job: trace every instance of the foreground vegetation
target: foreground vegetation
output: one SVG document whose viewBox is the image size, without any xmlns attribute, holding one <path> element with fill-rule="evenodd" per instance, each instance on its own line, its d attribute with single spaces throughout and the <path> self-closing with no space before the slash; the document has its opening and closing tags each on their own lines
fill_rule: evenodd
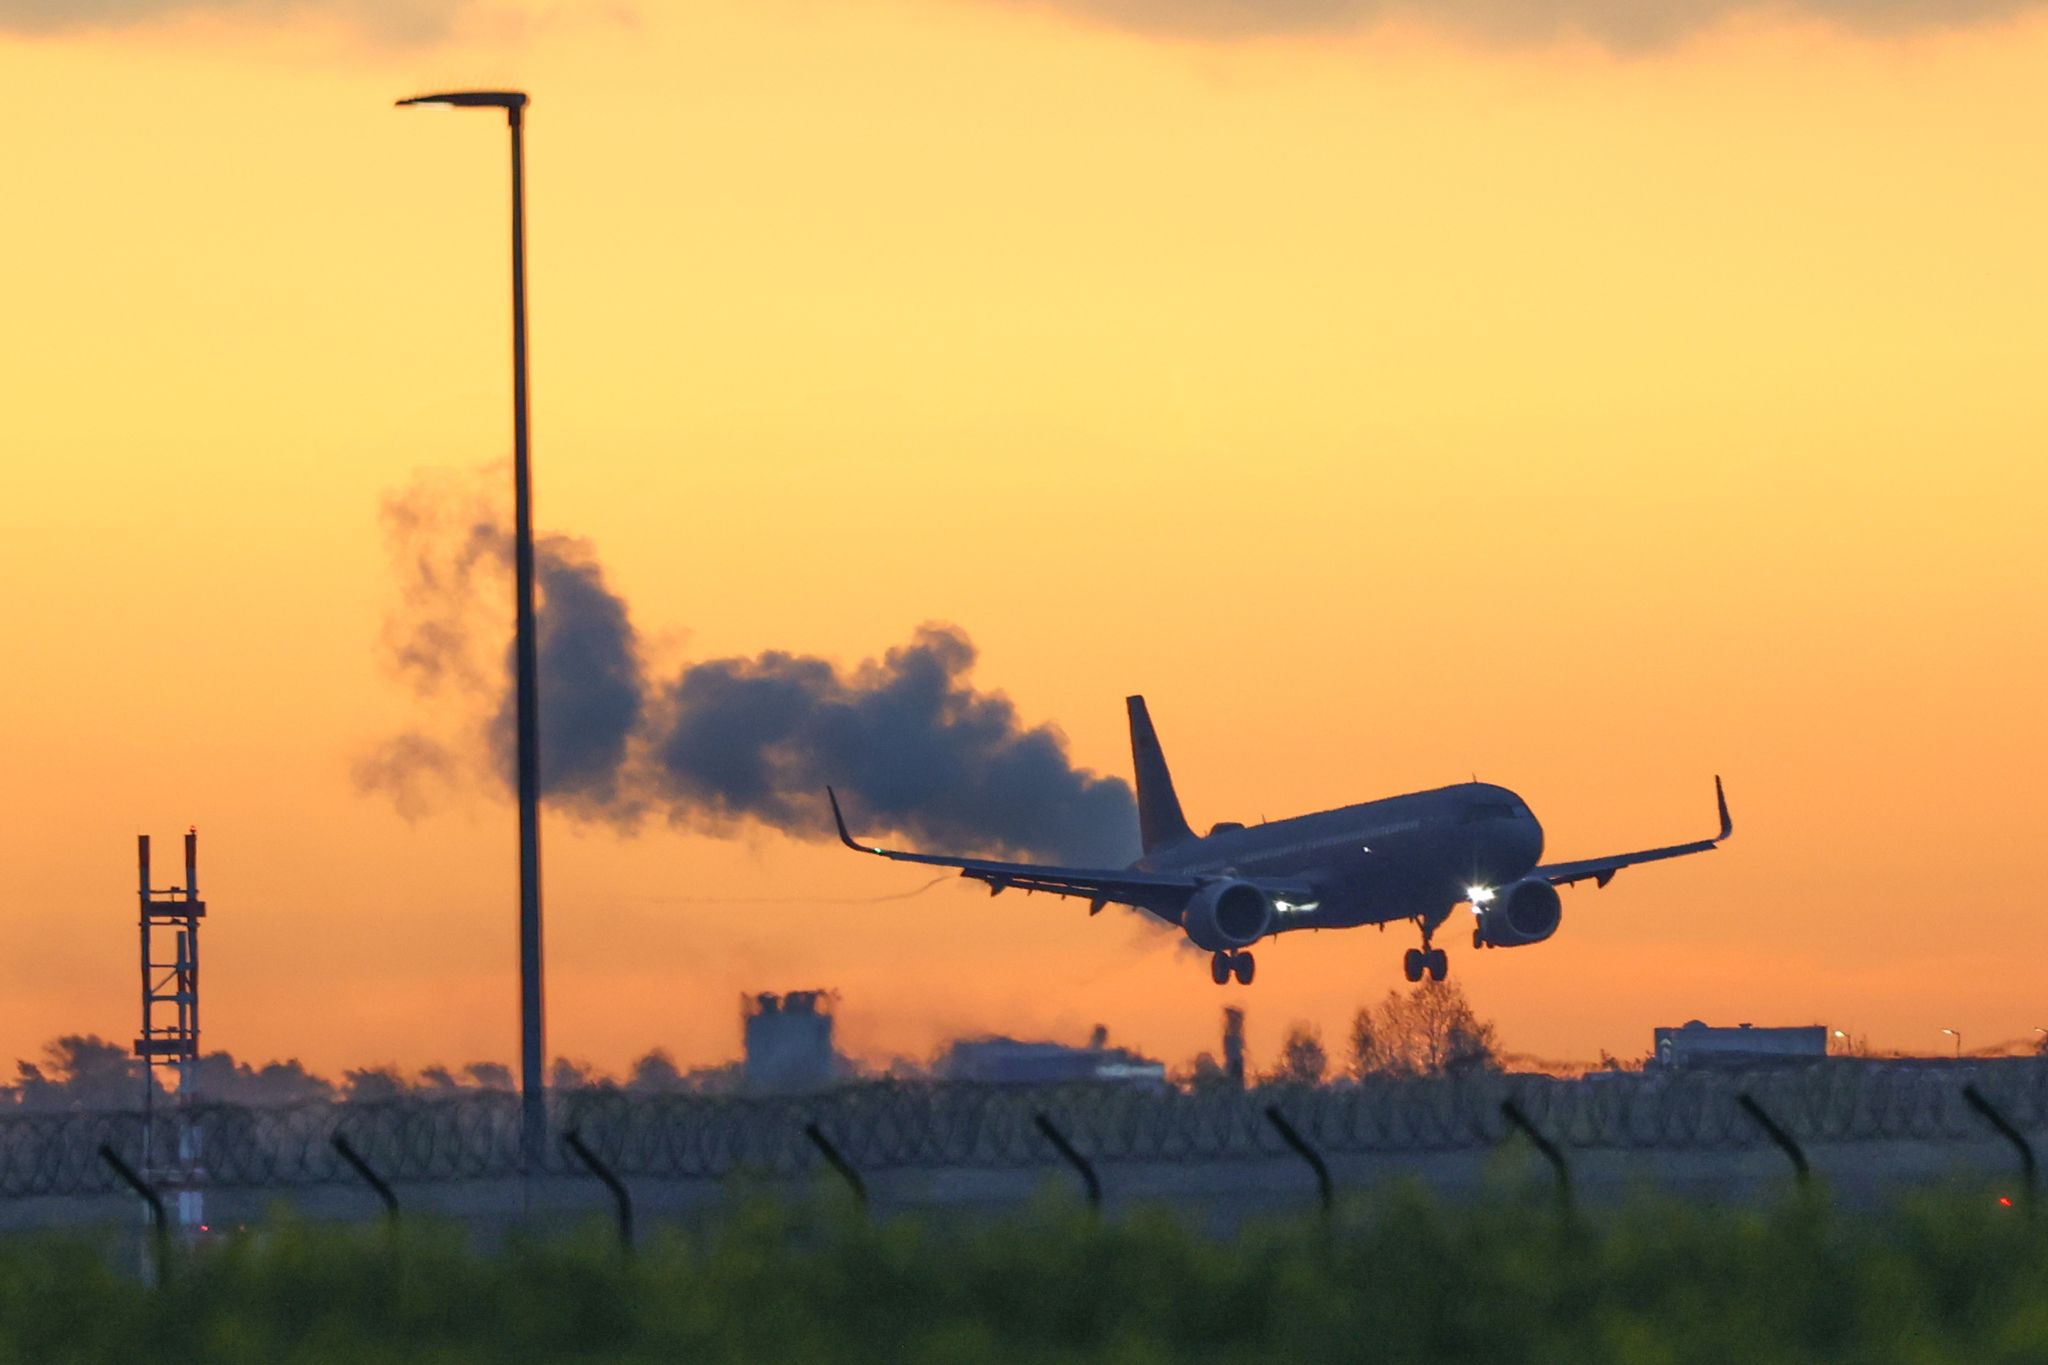
<svg viewBox="0 0 2048 1365">
<path fill-rule="evenodd" d="M 1335 1360 L 1539 1362 L 2048 1361 L 2048 1239 L 2016 1211 L 1974 1194 L 1936 1197 L 1879 1217 L 1838 1216 L 1816 1200 L 1756 1212 L 1647 1201 L 1570 1224 L 1527 1202 L 1446 1208 L 1418 1194 L 1386 1196 L 1353 1208 L 1327 1240 L 1314 1222 L 1273 1223 L 1223 1240 L 1150 1215 L 1097 1224 L 1070 1210 L 999 1222 L 864 1222 L 829 1211 L 757 1207 L 700 1236 L 659 1237 L 629 1260 L 596 1227 L 572 1240 L 515 1241 L 483 1253 L 450 1227 L 315 1229 L 284 1222 L 180 1258 L 165 1286 L 149 1290 L 102 1245 L 17 1240 L 0 1245 L 0 1362 L 571 1361 L 1177 1361 Z"/>
</svg>

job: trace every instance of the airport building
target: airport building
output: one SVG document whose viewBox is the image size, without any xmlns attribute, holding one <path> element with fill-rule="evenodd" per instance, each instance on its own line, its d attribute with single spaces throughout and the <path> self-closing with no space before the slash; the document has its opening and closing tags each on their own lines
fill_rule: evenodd
<svg viewBox="0 0 2048 1365">
<path fill-rule="evenodd" d="M 1732 1027 L 1713 1027 L 1695 1019 L 1678 1028 L 1655 1028 L 1653 1063 L 1660 1068 L 1754 1068 L 1759 1066 L 1808 1064 L 1827 1058 L 1828 1029 L 1822 1025 L 1759 1028 L 1747 1023 Z"/>
<path fill-rule="evenodd" d="M 1107 1045 L 1107 1030 L 1098 1025 L 1087 1047 L 1076 1047 L 1058 1043 L 995 1037 L 955 1041 L 938 1059 L 933 1070 L 944 1080 L 1004 1084 L 1051 1084 L 1085 1082 L 1108 1082 L 1165 1087 L 1166 1065 L 1131 1050 Z"/>
</svg>

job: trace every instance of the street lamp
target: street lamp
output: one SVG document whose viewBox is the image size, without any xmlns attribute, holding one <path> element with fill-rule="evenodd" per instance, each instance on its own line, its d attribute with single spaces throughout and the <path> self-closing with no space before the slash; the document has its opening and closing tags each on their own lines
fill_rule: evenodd
<svg viewBox="0 0 2048 1365">
<path fill-rule="evenodd" d="M 1955 1047 L 1955 1056 L 1959 1061 L 1960 1055 L 1961 1034 L 1959 1030 L 1951 1028 L 1944 1028 L 1939 1031 L 1945 1035 L 1953 1036 Z"/>
<path fill-rule="evenodd" d="M 501 108 L 508 118 L 511 146 L 515 535 L 517 785 L 520 849 L 521 1147 L 524 1169 L 538 1173 L 546 1156 L 546 1123 L 543 1070 L 544 1034 L 538 808 L 539 792 L 537 674 L 533 540 L 530 485 L 524 211 L 523 114 L 529 98 L 520 91 L 456 91 L 399 100 L 397 105 Z"/>
</svg>

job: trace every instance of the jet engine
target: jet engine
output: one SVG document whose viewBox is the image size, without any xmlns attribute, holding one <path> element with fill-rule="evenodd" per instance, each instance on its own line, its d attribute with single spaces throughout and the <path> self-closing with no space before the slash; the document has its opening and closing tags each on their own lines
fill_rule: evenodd
<svg viewBox="0 0 2048 1365">
<path fill-rule="evenodd" d="M 1474 946 L 1501 947 L 1523 946 L 1546 940 L 1556 932 L 1561 922 L 1561 895 L 1554 886 L 1543 880 L 1525 880 L 1500 889 L 1479 916 L 1474 935 Z"/>
<path fill-rule="evenodd" d="M 1220 879 L 1203 885 L 1187 903 L 1182 922 L 1185 933 L 1198 947 L 1215 953 L 1245 948 L 1271 932 L 1277 911 L 1269 895 L 1248 882 Z"/>
</svg>

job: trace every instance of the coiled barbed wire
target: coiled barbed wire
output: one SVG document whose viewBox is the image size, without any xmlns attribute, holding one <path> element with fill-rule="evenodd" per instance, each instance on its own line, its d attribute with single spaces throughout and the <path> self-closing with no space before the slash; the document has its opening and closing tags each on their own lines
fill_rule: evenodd
<svg viewBox="0 0 2048 1365">
<path fill-rule="evenodd" d="M 2022 1130 L 2048 1127 L 2048 1059 L 2013 1059 L 1955 1068 L 1829 1064 L 1767 1071 L 1599 1074 L 1579 1079 L 1492 1073 L 1429 1079 L 1375 1079 L 1324 1086 L 1190 1091 L 1112 1083 L 1027 1086 L 974 1083 L 871 1082 L 791 1097 L 632 1093 L 602 1088 L 552 1093 L 549 1118 L 557 1133 L 574 1128 L 621 1175 L 677 1179 L 799 1176 L 818 1169 L 819 1157 L 803 1132 L 812 1123 L 859 1169 L 1025 1168 L 1051 1165 L 1056 1155 L 1032 1119 L 1041 1112 L 1094 1161 L 1168 1164 L 1283 1157 L 1288 1149 L 1263 1112 L 1274 1103 L 1311 1143 L 1330 1155 L 1428 1153 L 1489 1147 L 1507 1135 L 1500 1104 L 1511 1097 L 1543 1132 L 1567 1148 L 1650 1151 L 1750 1148 L 1766 1140 L 1736 1099 L 1748 1093 L 1792 1136 L 1807 1143 L 1983 1138 L 1987 1130 L 1961 1099 L 1970 1082 Z M 503 1091 L 448 1097 L 317 1103 L 274 1109 L 219 1105 L 155 1113 L 148 1145 L 154 1168 L 191 1187 L 286 1187 L 353 1181 L 331 1142 L 341 1135 L 388 1181 L 435 1182 L 509 1177 L 519 1172 L 519 1099 Z M 134 1166 L 144 1164 L 145 1117 L 139 1112 L 67 1112 L 0 1115 L 0 1197 L 100 1194 L 117 1188 L 96 1150 L 106 1142 Z"/>
</svg>

